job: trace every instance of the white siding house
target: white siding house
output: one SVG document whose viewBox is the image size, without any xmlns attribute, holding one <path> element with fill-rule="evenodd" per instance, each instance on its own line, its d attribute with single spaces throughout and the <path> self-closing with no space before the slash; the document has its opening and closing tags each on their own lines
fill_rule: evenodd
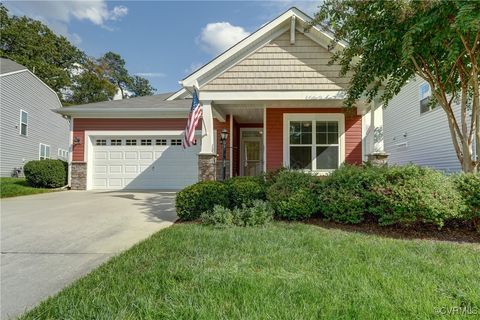
<svg viewBox="0 0 480 320">
<path fill-rule="evenodd" d="M 69 152 L 69 122 L 63 117 L 51 110 L 62 107 L 56 93 L 26 68 L 10 60 L 1 58 L 0 63 L 0 156 L 0 173 L 2 177 L 7 177 L 12 175 L 14 168 L 21 168 L 28 161 L 46 158 L 68 160 Z"/>
<path fill-rule="evenodd" d="M 389 164 L 403 164 L 412 163 L 437 169 L 448 172 L 460 171 L 461 167 L 456 155 L 452 141 L 445 113 L 440 106 L 429 110 L 428 105 L 420 102 L 430 94 L 428 85 L 422 78 L 417 78 L 404 86 L 398 95 L 394 97 L 383 112 L 384 140 L 385 151 L 390 154 L 389 159 Z M 459 117 L 459 106 L 453 110 Z"/>
</svg>

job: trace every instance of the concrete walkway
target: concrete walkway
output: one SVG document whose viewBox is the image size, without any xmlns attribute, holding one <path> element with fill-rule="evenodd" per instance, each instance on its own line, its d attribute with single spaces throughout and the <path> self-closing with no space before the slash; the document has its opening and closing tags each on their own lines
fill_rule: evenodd
<svg viewBox="0 0 480 320">
<path fill-rule="evenodd" d="M 65 191 L 40 195 L 26 196 L 1 200 L 1 319 L 14 318 L 60 290 L 110 258 L 161 229 L 171 225 L 176 219 L 174 204 L 175 192 L 97 192 Z"/>
</svg>

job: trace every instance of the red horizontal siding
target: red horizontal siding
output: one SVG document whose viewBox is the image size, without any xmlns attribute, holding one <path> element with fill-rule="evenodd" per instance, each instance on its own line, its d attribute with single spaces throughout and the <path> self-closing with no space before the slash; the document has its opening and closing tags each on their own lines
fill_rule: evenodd
<svg viewBox="0 0 480 320">
<path fill-rule="evenodd" d="M 283 117 L 284 113 L 345 113 L 345 162 L 351 164 L 360 164 L 362 161 L 362 131 L 361 116 L 356 115 L 356 112 L 348 111 L 336 108 L 267 108 L 266 113 L 266 135 L 267 143 L 266 147 L 267 153 L 267 171 L 275 170 L 283 166 Z"/>
<path fill-rule="evenodd" d="M 73 136 L 80 138 L 80 143 L 75 145 L 74 144 L 72 158 L 73 156 L 73 161 L 85 161 L 84 156 L 84 151 L 85 131 L 95 130 L 96 131 L 127 130 L 137 131 L 140 130 L 184 130 L 186 123 L 186 119 L 117 119 L 75 118 L 73 122 Z M 197 130 L 201 128 L 201 122 L 198 123 Z"/>
<path fill-rule="evenodd" d="M 216 119 L 214 119 L 214 130 L 216 130 L 216 141 L 217 159 L 220 160 L 222 159 L 222 155 L 221 134 L 222 129 L 226 129 L 229 134 L 233 134 L 230 132 L 230 120 L 229 115 L 226 116 L 226 120 L 225 122 L 221 122 Z M 226 159 L 230 161 L 230 154 L 229 150 L 230 146 L 230 135 L 227 140 L 226 148 L 227 146 Z"/>
</svg>

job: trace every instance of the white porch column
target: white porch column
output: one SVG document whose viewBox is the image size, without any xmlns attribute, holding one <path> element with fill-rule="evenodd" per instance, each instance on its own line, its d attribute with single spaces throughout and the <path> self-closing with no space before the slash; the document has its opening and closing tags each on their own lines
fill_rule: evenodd
<svg viewBox="0 0 480 320">
<path fill-rule="evenodd" d="M 200 154 L 208 154 L 210 155 L 214 153 L 214 137 L 213 114 L 211 101 L 202 101 L 202 107 L 203 111 L 202 120 L 202 139 L 201 150 Z"/>
<path fill-rule="evenodd" d="M 198 156 L 198 169 L 199 181 L 212 180 L 216 180 L 216 157 L 214 145 L 214 137 L 213 114 L 211 101 L 201 101 L 203 114 L 202 117 L 202 129 L 201 146 L 201 150 Z"/>
<path fill-rule="evenodd" d="M 370 125 L 370 131 L 369 135 L 371 135 L 368 140 L 369 145 L 367 149 L 369 153 L 368 156 L 368 160 L 375 164 L 386 164 L 388 155 L 384 150 L 383 120 L 383 106 L 376 101 L 371 102 L 370 114 L 371 118 Z"/>
</svg>

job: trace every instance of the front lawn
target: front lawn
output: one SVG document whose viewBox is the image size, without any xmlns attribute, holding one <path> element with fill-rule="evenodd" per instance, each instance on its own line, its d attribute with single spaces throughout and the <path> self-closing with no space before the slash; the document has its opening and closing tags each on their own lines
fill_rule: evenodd
<svg viewBox="0 0 480 320">
<path fill-rule="evenodd" d="M 335 230 L 329 230 L 305 224 L 275 222 L 264 228 L 247 228 L 237 227 L 218 229 L 197 224 L 178 224 L 162 231 L 105 264 L 22 317 L 22 319 L 269 319 L 317 319 L 321 317 L 332 319 L 439 319 L 439 314 L 451 307 L 467 306 L 472 310 L 480 312 L 480 249 L 477 245 L 389 239 Z"/>
<path fill-rule="evenodd" d="M 11 178 L 5 177 L 0 179 L 0 198 L 4 198 L 11 197 L 26 195 L 36 194 L 54 191 L 53 189 L 40 188 L 36 188 L 29 186 L 24 178 Z"/>
</svg>

